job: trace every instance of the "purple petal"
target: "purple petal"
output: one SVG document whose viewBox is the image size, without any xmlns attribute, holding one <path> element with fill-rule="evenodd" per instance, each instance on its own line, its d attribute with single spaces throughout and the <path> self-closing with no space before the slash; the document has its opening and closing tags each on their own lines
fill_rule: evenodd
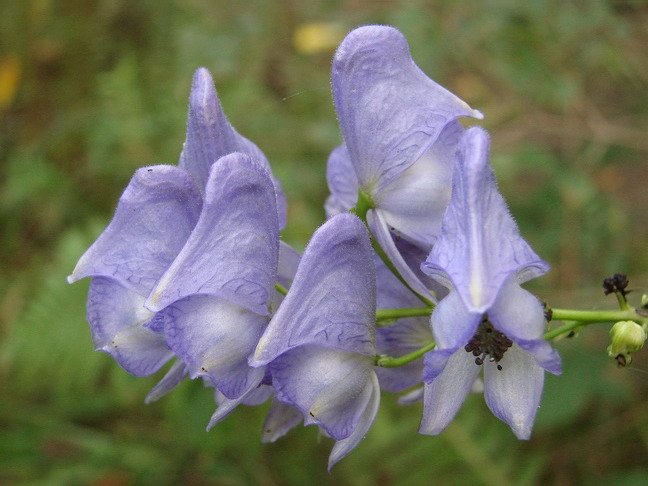
<svg viewBox="0 0 648 486">
<path fill-rule="evenodd" d="M 192 174 L 201 191 L 205 189 L 212 164 L 222 157 L 235 152 L 244 153 L 254 160 L 259 162 L 266 171 L 271 172 L 270 166 L 263 152 L 252 142 L 238 133 L 228 121 L 223 111 L 218 98 L 211 75 L 206 68 L 201 67 L 194 74 L 190 96 L 186 138 L 178 165 Z M 285 225 L 286 217 L 286 202 L 282 187 L 278 180 L 272 178 L 275 190 L 279 224 L 282 229 Z"/>
<path fill-rule="evenodd" d="M 332 77 L 334 99 L 343 135 L 361 187 L 373 195 L 377 194 L 409 167 L 432 145 L 446 125 L 458 117 L 465 116 L 483 117 L 480 113 L 473 110 L 464 102 L 448 91 L 428 78 L 412 61 L 405 37 L 394 28 L 383 26 L 365 26 L 352 31 L 340 45 L 334 57 Z"/>
<path fill-rule="evenodd" d="M 376 376 L 372 375 L 371 395 L 366 407 L 355 429 L 349 437 L 337 441 L 334 446 L 329 457 L 328 466 L 329 473 L 333 466 L 343 458 L 356 447 L 359 443 L 367 434 L 374 420 L 379 408 L 380 400 L 380 390 Z"/>
<path fill-rule="evenodd" d="M 374 260 L 377 278 L 377 308 L 382 309 L 417 307 L 421 306 L 421 302 L 392 272 L 376 254 Z"/>
<path fill-rule="evenodd" d="M 271 443 L 287 434 L 287 432 L 299 424 L 303 420 L 303 416 L 298 410 L 275 399 L 273 399 L 264 423 L 261 442 L 264 443 Z"/>
<path fill-rule="evenodd" d="M 285 289 L 290 287 L 295 276 L 301 257 L 294 249 L 284 242 L 280 240 L 279 253 L 279 260 L 277 272 L 277 280 Z M 269 309 L 271 314 L 274 315 L 279 307 L 284 298 L 284 295 L 275 289 L 271 294 L 271 299 L 269 303 Z"/>
<path fill-rule="evenodd" d="M 328 185 L 331 195 L 326 203 L 327 215 L 329 218 L 338 213 L 345 212 L 356 205 L 358 194 L 358 182 L 355 172 L 345 145 L 344 144 L 335 148 L 329 157 L 327 165 L 327 179 Z"/>
<path fill-rule="evenodd" d="M 156 401 L 168 393 L 180 383 L 187 374 L 187 367 L 181 360 L 177 360 L 162 379 L 148 394 L 145 399 L 145 403 L 148 404 Z"/>
<path fill-rule="evenodd" d="M 199 293 L 222 297 L 260 314 L 267 314 L 268 299 L 274 287 L 278 262 L 279 238 L 273 186 L 267 173 L 244 154 L 237 153 L 224 157 L 212 166 L 203 209 L 198 222 L 187 243 L 169 269 L 161 279 L 147 303 L 148 308 L 159 310 L 186 296 Z"/>
<path fill-rule="evenodd" d="M 281 355 L 269 365 L 277 398 L 283 402 L 296 408 L 304 415 L 306 425 L 316 424 L 324 428 L 329 435 L 336 440 L 341 440 L 351 436 L 362 420 L 365 410 L 373 392 L 375 377 L 373 370 L 373 357 L 315 346 L 307 345 L 293 349 Z"/>
<path fill-rule="evenodd" d="M 497 370 L 497 363 L 485 362 L 484 369 L 485 400 L 492 413 L 509 425 L 518 439 L 529 439 L 534 420 L 539 406 L 544 380 L 544 371 L 535 361 L 531 354 L 513 345 L 499 362 L 503 370 Z"/>
<path fill-rule="evenodd" d="M 450 199 L 453 170 L 455 155 L 463 128 L 458 122 L 450 122 L 444 129 L 432 147 L 375 198 L 375 204 L 381 211 L 387 224 L 395 229 L 405 238 L 425 250 L 427 255 L 440 232 L 442 219 Z"/>
<path fill-rule="evenodd" d="M 402 356 L 416 350 L 429 343 L 432 339 L 432 334 L 429 325 L 429 318 L 418 318 L 402 319 L 397 323 L 388 327 L 377 329 L 376 347 L 379 354 L 385 354 L 396 357 Z M 392 368 L 383 368 L 377 367 L 375 371 L 378 377 L 381 389 L 390 392 L 399 392 L 422 381 L 423 361 L 419 359 L 400 367 Z"/>
<path fill-rule="evenodd" d="M 244 404 L 251 394 L 265 396 L 265 400 L 269 397 L 268 390 L 269 387 L 260 386 L 261 380 L 263 378 L 256 377 L 257 379 L 250 381 L 239 397 L 233 399 L 229 399 L 217 390 L 215 393 L 216 402 L 218 403 L 218 407 L 211 417 L 206 429 L 208 431 L 225 418 L 240 404 Z"/>
<path fill-rule="evenodd" d="M 260 382 L 265 371 L 261 368 L 249 368 L 247 358 L 253 352 L 267 322 L 267 317 L 261 316 L 227 300 L 205 295 L 195 295 L 176 302 L 158 313 L 164 324 L 164 334 L 170 347 L 186 364 L 192 379 L 201 376 L 207 376 L 221 393 L 231 399 L 240 397 L 252 382 Z"/>
<path fill-rule="evenodd" d="M 487 132 L 474 126 L 464 133 L 453 177 L 453 189 L 451 201 L 444 218 L 442 232 L 423 267 L 427 274 L 450 279 L 467 307 L 474 312 L 483 313 L 492 305 L 506 279 L 519 272 L 527 279 L 541 275 L 548 270 L 548 265 L 538 257 L 520 235 L 516 224 L 510 214 L 502 197 L 498 191 L 494 174 L 488 162 L 489 142 Z"/>
<path fill-rule="evenodd" d="M 474 382 L 482 368 L 474 363 L 474 357 L 462 349 L 458 349 L 449 359 L 447 365 L 441 374 L 436 377 L 431 383 L 425 385 L 423 418 L 420 427 L 419 432 L 423 434 L 436 435 L 442 432 L 449 425 L 470 392 Z"/>
<path fill-rule="evenodd" d="M 367 214 L 367 221 L 376 240 L 402 277 L 416 293 L 430 300 L 436 300 L 417 274 L 407 262 L 399 251 L 393 239 L 381 210 L 377 209 L 372 209 Z"/>
<path fill-rule="evenodd" d="M 279 257 L 277 273 L 278 278 L 285 282 L 293 280 L 296 274 L 301 258 L 301 257 L 291 246 L 280 240 L 279 253 Z"/>
<path fill-rule="evenodd" d="M 137 376 L 147 376 L 159 370 L 173 355 L 166 344 L 164 338 L 143 326 L 155 315 L 144 307 L 144 298 L 131 290 L 127 289 L 114 280 L 103 277 L 94 277 L 90 286 L 87 303 L 87 317 L 90 324 L 95 348 L 108 353 L 128 372 Z"/>
<path fill-rule="evenodd" d="M 182 248 L 198 219 L 202 204 L 200 194 L 188 173 L 175 167 L 162 165 L 138 169 L 121 197 L 115 214 L 109 225 L 78 262 L 72 275 L 67 278 L 70 283 L 89 276 L 100 276 L 109 277 L 144 297 L 148 296 L 154 285 Z"/>
<path fill-rule="evenodd" d="M 264 155 L 258 147 L 236 131 L 228 121 L 223 111 L 215 89 L 212 77 L 206 68 L 202 67 L 194 73 L 190 96 L 186 138 L 178 165 L 192 174 L 201 189 L 205 188 L 209 175 L 211 165 L 222 157 L 234 152 L 241 152 L 260 162 L 266 170 L 270 171 L 270 167 Z"/>
<path fill-rule="evenodd" d="M 374 355 L 375 293 L 375 272 L 372 259 L 372 252 L 367 232 L 361 221 L 352 214 L 340 214 L 330 219 L 315 232 L 305 251 L 290 290 L 269 325 L 260 341 L 251 364 L 257 366 L 266 364 L 281 354 L 297 346 L 308 344 L 316 344 L 327 347 L 370 355 Z"/>
<path fill-rule="evenodd" d="M 467 309 L 457 291 L 452 290 L 448 295 L 438 303 L 431 315 L 431 325 L 435 341 L 438 349 L 454 349 L 465 346 L 475 333 L 482 317 L 481 314 L 471 312 Z"/>
</svg>

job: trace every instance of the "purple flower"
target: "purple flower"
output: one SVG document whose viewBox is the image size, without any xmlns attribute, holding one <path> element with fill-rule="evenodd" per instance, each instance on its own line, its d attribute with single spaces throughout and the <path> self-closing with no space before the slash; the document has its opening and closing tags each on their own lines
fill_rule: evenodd
<svg viewBox="0 0 648 486">
<path fill-rule="evenodd" d="M 67 281 L 71 283 L 85 277 L 92 277 L 87 304 L 87 315 L 96 349 L 107 352 L 126 370 L 135 375 L 148 375 L 154 373 L 173 356 L 163 337 L 144 327 L 156 314 L 145 307 L 144 303 L 159 279 L 183 247 L 198 219 L 202 205 L 200 193 L 188 173 L 176 167 L 168 166 L 153 166 L 137 170 L 121 197 L 114 217 L 106 229 L 80 259 Z"/>
<path fill-rule="evenodd" d="M 177 348 L 177 343 L 162 333 L 169 320 L 171 311 L 155 315 L 162 308 L 186 297 L 193 303 L 181 302 L 172 310 L 183 315 L 216 297 L 230 304 L 228 315 L 239 313 L 242 328 L 255 327 L 258 319 L 268 320 L 268 306 L 272 304 L 277 263 L 278 231 L 277 219 L 285 219 L 285 202 L 279 186 L 267 173 L 269 166 L 265 157 L 255 145 L 237 133 L 223 114 L 210 74 L 204 67 L 195 72 L 190 97 L 186 139 L 178 166 L 154 166 L 138 170 L 121 198 L 115 215 L 109 226 L 82 257 L 68 280 L 72 282 L 84 277 L 92 277 L 88 300 L 88 318 L 96 348 L 108 352 L 128 371 L 136 375 L 151 375 L 175 355 L 166 341 L 173 342 L 172 348 Z M 188 373 L 198 375 L 193 361 L 189 363 L 176 363 L 146 399 L 151 402 L 166 393 Z M 215 249 L 230 255 L 219 260 L 219 269 L 200 267 L 213 260 L 215 254 L 208 254 Z M 188 277 L 183 272 L 192 264 L 202 270 Z M 226 394 L 238 394 L 236 386 L 228 379 Z M 220 230 L 219 241 L 200 241 L 201 236 L 216 237 Z M 255 260 L 266 258 L 264 266 L 253 267 Z M 189 351 L 183 348 L 182 354 L 188 362 Z M 218 229 L 204 227 L 210 223 L 220 225 Z M 249 353 L 254 349 L 255 341 L 250 346 Z M 247 334 L 243 341 L 253 339 Z M 224 313 L 225 303 L 218 312 Z"/>
<path fill-rule="evenodd" d="M 533 295 L 521 288 L 520 284 L 545 273 L 549 268 L 524 241 L 497 188 L 494 174 L 488 162 L 489 140 L 485 130 L 471 127 L 463 135 L 453 178 L 452 198 L 443 220 L 442 232 L 422 269 L 451 290 L 432 312 L 431 323 L 437 348 L 425 356 L 425 380 L 424 413 L 420 431 L 427 434 L 438 434 L 449 424 L 469 392 L 483 365 L 485 400 L 492 412 L 511 427 L 516 436 L 521 439 L 529 438 L 541 396 L 545 370 L 560 374 L 560 357 L 542 337 L 545 327 L 543 307 Z"/>
<path fill-rule="evenodd" d="M 267 366 L 270 372 L 277 399 L 301 412 L 306 424 L 318 424 L 331 437 L 337 441 L 329 459 L 330 468 L 357 445 L 371 426 L 379 405 L 380 393 L 377 378 L 373 369 L 375 352 L 374 345 L 374 330 L 376 291 L 371 247 L 366 229 L 358 218 L 350 214 L 341 214 L 332 218 L 315 232 L 306 249 L 289 292 L 264 333 L 250 362 L 252 366 Z"/>
<path fill-rule="evenodd" d="M 145 305 L 149 309 L 158 313 L 149 326 L 164 335 L 171 350 L 183 360 L 191 378 L 207 376 L 218 390 L 229 398 L 238 398 L 260 384 L 265 370 L 248 367 L 247 362 L 269 320 L 269 306 L 274 289 L 277 272 L 279 248 L 279 235 L 274 189 L 270 177 L 264 169 L 244 154 L 234 153 L 222 158 L 212 165 L 206 187 L 204 204 L 199 220 L 181 251 L 158 282 Z"/>
<path fill-rule="evenodd" d="M 420 294 L 431 298 L 429 291 L 403 259 L 393 240 L 393 234 L 419 246 L 428 253 L 440 230 L 441 219 L 450 197 L 450 186 L 454 153 L 463 128 L 455 119 L 464 116 L 483 118 L 481 114 L 426 76 L 412 61 L 406 39 L 394 28 L 383 26 L 365 26 L 352 31 L 340 45 L 334 57 L 332 79 L 334 99 L 345 144 L 335 149 L 328 160 L 327 177 L 331 194 L 325 207 L 329 216 L 348 209 L 356 204 L 359 188 L 372 198 L 375 208 L 368 213 L 369 224 L 377 239 L 405 279 Z"/>
</svg>

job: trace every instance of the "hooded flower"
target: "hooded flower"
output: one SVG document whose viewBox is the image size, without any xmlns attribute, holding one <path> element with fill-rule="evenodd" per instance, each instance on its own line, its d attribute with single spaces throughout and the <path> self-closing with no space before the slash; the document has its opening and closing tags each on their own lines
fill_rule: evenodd
<svg viewBox="0 0 648 486">
<path fill-rule="evenodd" d="M 144 306 L 153 290 L 185 245 L 199 219 L 210 218 L 201 214 L 211 166 L 221 157 L 239 151 L 226 165 L 237 163 L 259 165 L 262 172 L 269 171 L 268 162 L 257 146 L 237 133 L 227 120 L 222 110 L 209 72 L 201 67 L 194 75 L 190 97 L 186 139 L 178 167 L 160 165 L 139 169 L 120 199 L 117 210 L 109 226 L 79 261 L 68 281 L 73 282 L 84 277 L 92 277 L 87 306 L 93 339 L 97 349 L 108 352 L 129 372 L 136 375 L 152 374 L 174 355 L 159 330 L 161 316 L 155 317 L 156 311 L 162 309 L 154 303 Z M 146 399 L 155 400 L 175 386 L 187 373 L 187 367 L 178 361 Z M 285 220 L 285 203 L 279 184 L 272 179 L 271 202 L 264 201 L 267 209 L 273 208 L 276 214 L 267 217 L 266 221 Z M 267 313 L 266 304 L 257 292 L 259 300 L 253 312 Z M 250 291 L 248 286 L 242 286 L 237 295 Z M 228 182 L 215 180 L 210 183 L 215 186 Z"/>
<path fill-rule="evenodd" d="M 181 251 L 157 283 L 145 305 L 149 309 L 158 313 L 148 327 L 163 334 L 170 349 L 183 360 L 191 377 L 206 376 L 227 398 L 237 398 L 260 384 L 265 370 L 248 367 L 247 358 L 253 351 L 269 319 L 269 307 L 277 274 L 279 247 L 279 233 L 274 189 L 270 177 L 264 169 L 244 154 L 234 153 L 222 158 L 212 165 L 205 189 L 205 200 L 199 220 Z"/>
<path fill-rule="evenodd" d="M 373 421 L 379 405 L 380 393 L 377 378 L 373 368 L 375 354 L 374 333 L 376 290 L 371 246 L 365 227 L 358 218 L 350 214 L 342 214 L 332 218 L 315 232 L 304 253 L 291 288 L 262 337 L 250 362 L 252 366 L 267 366 L 272 378 L 272 383 L 278 400 L 299 410 L 307 424 L 318 424 L 331 437 L 337 441 L 329 459 L 330 468 L 355 447 L 366 434 Z"/>
<path fill-rule="evenodd" d="M 156 314 L 143 305 L 154 286 L 183 247 L 198 219 L 202 206 L 200 192 L 187 172 L 172 166 L 154 166 L 140 169 L 136 172 L 120 199 L 114 217 L 106 229 L 80 259 L 67 281 L 71 283 L 85 277 L 92 277 L 87 303 L 87 315 L 96 349 L 107 352 L 126 370 L 135 375 L 151 375 L 173 356 L 163 337 L 144 327 Z"/>
<path fill-rule="evenodd" d="M 340 45 L 334 57 L 332 79 L 334 100 L 345 144 L 333 150 L 328 162 L 327 177 L 331 194 L 325 207 L 329 216 L 353 207 L 356 203 L 359 189 L 371 197 L 375 206 L 367 215 L 372 231 L 405 280 L 421 295 L 431 298 L 430 292 L 417 275 L 419 269 L 408 266 L 395 244 L 394 237 L 403 238 L 429 252 L 440 230 L 441 218 L 449 200 L 452 169 L 457 143 L 463 129 L 456 119 L 463 116 L 482 118 L 481 114 L 426 76 L 412 61 L 407 42 L 401 33 L 392 27 L 380 26 L 365 26 L 352 31 Z"/>
<path fill-rule="evenodd" d="M 485 400 L 492 412 L 511 427 L 517 438 L 529 438 L 541 396 L 545 370 L 560 374 L 560 357 L 542 337 L 545 327 L 543 307 L 533 295 L 521 288 L 520 284 L 545 273 L 548 268 L 523 239 L 497 188 L 494 174 L 488 162 L 489 140 L 485 130 L 471 127 L 463 136 L 453 177 L 452 198 L 444 218 L 442 232 L 422 268 L 451 291 L 436 307 L 430 320 L 437 349 L 425 355 L 425 380 L 424 413 L 420 431 L 427 434 L 438 434 L 449 424 L 470 390 L 483 364 Z"/>
</svg>

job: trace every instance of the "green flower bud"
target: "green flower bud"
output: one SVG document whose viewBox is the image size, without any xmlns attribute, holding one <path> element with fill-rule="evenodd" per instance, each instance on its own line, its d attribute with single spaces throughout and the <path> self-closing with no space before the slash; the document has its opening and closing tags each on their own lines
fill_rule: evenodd
<svg viewBox="0 0 648 486">
<path fill-rule="evenodd" d="M 642 326 L 632 321 L 619 321 L 611 328 L 610 333 L 612 343 L 607 349 L 609 356 L 616 359 L 620 366 L 626 366 L 630 364 L 632 360 L 631 355 L 641 349 L 647 337 L 646 332 Z"/>
</svg>

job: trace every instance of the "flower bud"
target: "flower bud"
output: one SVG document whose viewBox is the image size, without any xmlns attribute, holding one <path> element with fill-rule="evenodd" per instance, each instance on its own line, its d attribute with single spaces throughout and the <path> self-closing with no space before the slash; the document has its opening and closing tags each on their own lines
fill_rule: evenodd
<svg viewBox="0 0 648 486">
<path fill-rule="evenodd" d="M 632 321 L 619 321 L 611 328 L 610 333 L 612 343 L 607 349 L 609 356 L 616 359 L 621 366 L 625 366 L 630 364 L 632 360 L 631 355 L 641 349 L 647 337 L 646 332 L 642 326 Z"/>
</svg>

